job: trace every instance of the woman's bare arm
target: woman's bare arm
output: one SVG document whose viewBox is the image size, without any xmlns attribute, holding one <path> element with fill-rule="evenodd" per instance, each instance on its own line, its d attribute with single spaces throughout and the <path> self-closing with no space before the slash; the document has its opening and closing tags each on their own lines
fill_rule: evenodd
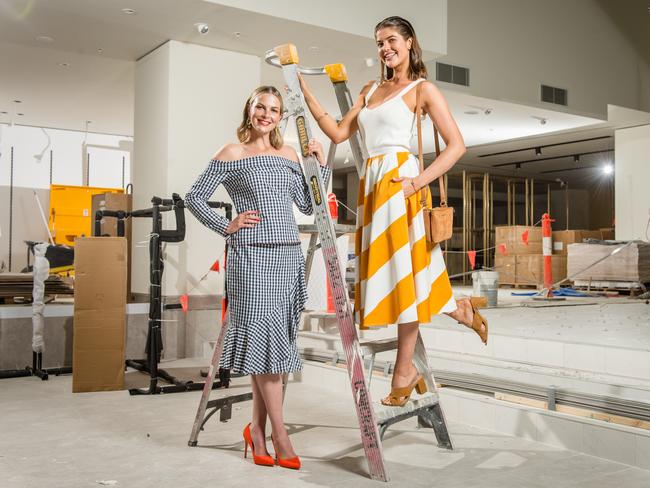
<svg viewBox="0 0 650 488">
<path fill-rule="evenodd" d="M 351 108 L 338 124 L 335 119 L 328 114 L 313 94 L 302 76 L 300 76 L 301 87 L 307 104 L 310 111 L 321 129 L 333 143 L 338 144 L 348 139 L 358 130 L 357 117 L 360 111 L 365 106 L 365 97 L 374 82 L 367 83 L 362 90 Z"/>
</svg>

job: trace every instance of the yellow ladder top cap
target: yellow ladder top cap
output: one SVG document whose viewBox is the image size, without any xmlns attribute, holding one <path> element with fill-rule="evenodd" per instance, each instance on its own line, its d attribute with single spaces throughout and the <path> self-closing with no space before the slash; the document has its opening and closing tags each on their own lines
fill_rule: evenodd
<svg viewBox="0 0 650 488">
<path fill-rule="evenodd" d="M 296 46 L 290 43 L 287 43 L 274 48 L 275 53 L 277 54 L 281 65 L 295 64 L 299 64 L 299 58 Z"/>
<path fill-rule="evenodd" d="M 324 69 L 329 76 L 330 80 L 333 82 L 344 82 L 348 80 L 346 70 L 344 64 L 340 63 L 332 64 L 325 65 Z"/>
</svg>

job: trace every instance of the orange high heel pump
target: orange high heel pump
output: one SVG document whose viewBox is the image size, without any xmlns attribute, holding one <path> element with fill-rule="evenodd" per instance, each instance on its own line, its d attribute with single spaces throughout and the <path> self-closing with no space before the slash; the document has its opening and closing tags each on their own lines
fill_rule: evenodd
<svg viewBox="0 0 650 488">
<path fill-rule="evenodd" d="M 254 446 L 251 435 L 250 430 L 250 423 L 244 428 L 243 435 L 244 441 L 245 443 L 244 458 L 248 457 L 247 456 L 247 451 L 249 446 L 250 446 L 252 453 L 254 464 L 264 466 L 274 466 L 274 462 L 273 458 L 269 455 L 259 455 L 259 456 L 255 454 Z"/>
<path fill-rule="evenodd" d="M 299 470 L 301 466 L 301 459 L 297 456 L 290 458 L 279 458 L 279 452 L 272 434 L 271 439 L 274 447 L 276 458 L 276 462 L 279 466 L 290 469 Z"/>
</svg>

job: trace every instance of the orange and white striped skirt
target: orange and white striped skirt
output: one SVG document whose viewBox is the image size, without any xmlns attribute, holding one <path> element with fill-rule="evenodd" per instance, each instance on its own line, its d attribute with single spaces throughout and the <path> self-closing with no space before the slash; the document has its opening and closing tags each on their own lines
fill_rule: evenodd
<svg viewBox="0 0 650 488">
<path fill-rule="evenodd" d="M 401 182 L 392 182 L 395 177 L 416 177 L 419 173 L 419 166 L 417 157 L 406 151 L 368 158 L 359 188 L 355 245 L 356 263 L 355 310 L 357 321 L 362 329 L 378 326 L 416 322 L 428 323 L 432 315 L 455 311 L 456 305 L 440 245 L 431 245 L 426 241 L 421 200 L 419 193 L 404 199 Z"/>
</svg>

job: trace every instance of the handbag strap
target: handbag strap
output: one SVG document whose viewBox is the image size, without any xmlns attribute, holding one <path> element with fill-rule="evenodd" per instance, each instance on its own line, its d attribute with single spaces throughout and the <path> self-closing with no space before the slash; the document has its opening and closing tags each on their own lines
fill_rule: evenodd
<svg viewBox="0 0 650 488">
<path fill-rule="evenodd" d="M 418 155 L 420 170 L 421 174 L 424 170 L 421 122 L 422 111 L 421 98 L 421 91 L 422 83 L 419 83 L 416 88 L 416 112 L 418 141 Z M 441 175 L 438 179 L 440 191 L 440 197 L 441 203 L 439 204 L 443 207 L 447 207 L 447 198 L 442 177 Z M 440 155 L 439 134 L 435 124 L 432 120 L 434 135 L 436 158 Z M 423 193 L 421 202 L 423 206 L 426 206 L 426 193 Z M 428 185 L 424 185 L 427 189 L 428 189 Z"/>
</svg>

